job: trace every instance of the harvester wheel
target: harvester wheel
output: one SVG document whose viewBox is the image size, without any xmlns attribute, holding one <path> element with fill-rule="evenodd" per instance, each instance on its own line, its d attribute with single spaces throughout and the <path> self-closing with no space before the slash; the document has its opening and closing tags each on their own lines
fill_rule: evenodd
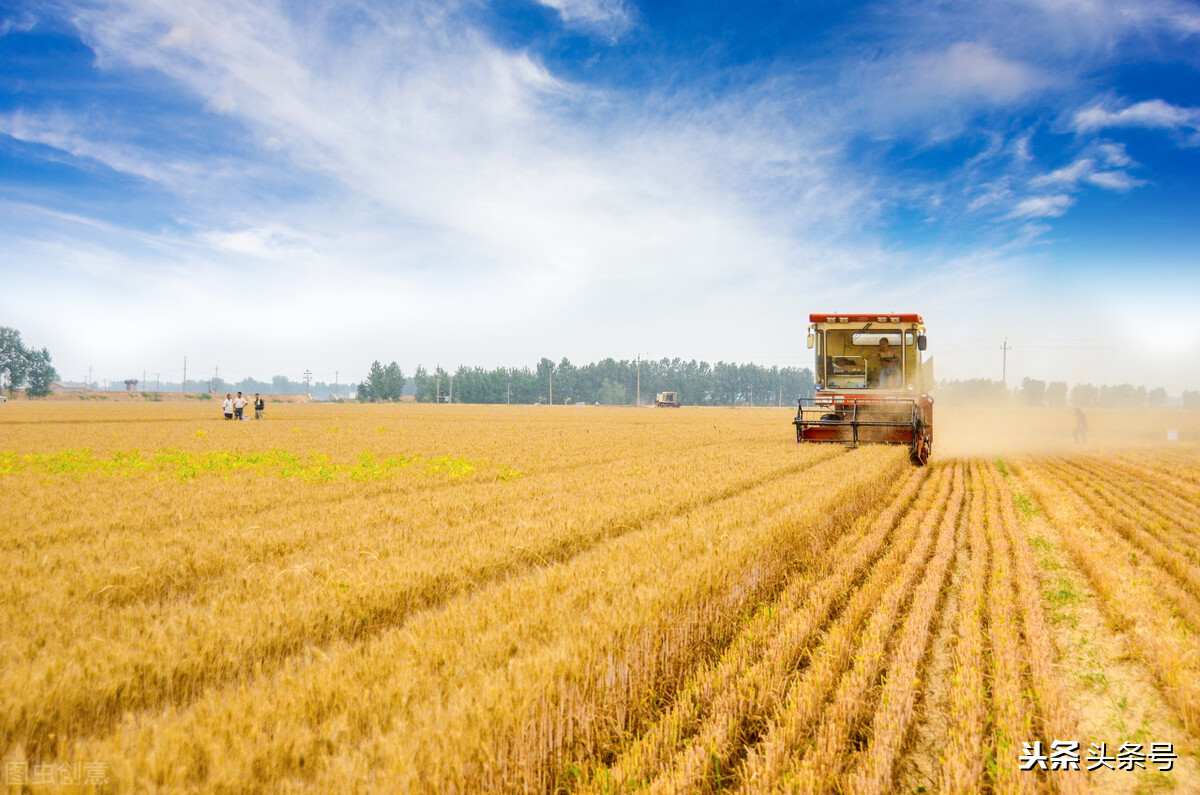
<svg viewBox="0 0 1200 795">
<path fill-rule="evenodd" d="M 913 438 L 910 447 L 910 459 L 913 464 L 919 466 L 924 466 L 928 463 L 928 459 L 931 452 L 931 442 L 928 431 L 922 421 L 918 420 L 913 428 Z"/>
</svg>

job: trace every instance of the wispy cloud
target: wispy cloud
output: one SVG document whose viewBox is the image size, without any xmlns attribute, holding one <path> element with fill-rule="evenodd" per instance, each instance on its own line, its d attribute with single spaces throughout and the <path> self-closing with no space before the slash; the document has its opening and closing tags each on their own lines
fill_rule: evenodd
<svg viewBox="0 0 1200 795">
<path fill-rule="evenodd" d="M 1028 198 L 1018 202 L 1009 214 L 1011 218 L 1022 219 L 1045 218 L 1059 217 L 1065 214 L 1074 201 L 1071 196 L 1064 194 L 1053 194 Z"/>
<path fill-rule="evenodd" d="M 419 340 L 423 356 L 467 355 L 482 363 L 515 363 L 546 352 L 547 328 L 580 356 L 644 349 L 646 335 L 671 352 L 752 359 L 763 346 L 790 352 L 797 308 L 895 300 L 897 282 L 924 310 L 949 312 L 955 298 L 974 301 L 1092 189 L 1130 191 L 1147 176 L 1107 130 L 1137 125 L 1194 133 L 1194 111 L 1173 106 L 1092 104 L 1095 67 L 1164 31 L 1186 38 L 1186 7 L 1163 2 L 1122 15 L 1118 2 L 1039 3 L 1014 0 L 986 13 L 973 3 L 916 0 L 865 7 L 875 27 L 847 27 L 851 44 L 817 63 L 780 56 L 779 63 L 721 64 L 710 73 L 631 74 L 662 55 L 628 64 L 589 84 L 587 70 L 558 70 L 560 62 L 484 28 L 476 5 L 420 0 L 398 4 L 97 0 L 68 11 L 105 77 L 143 77 L 171 99 L 143 117 L 127 107 L 119 122 L 90 105 L 26 107 L 0 118 L 0 133 L 53 150 L 85 170 L 101 164 L 174 195 L 167 229 L 108 226 L 91 239 L 63 217 L 28 235 L 21 250 L 35 257 L 63 257 L 78 233 L 82 273 L 118 294 L 134 290 L 144 270 L 204 283 L 203 303 L 234 323 L 247 316 L 287 327 L 289 314 L 315 317 L 352 307 L 355 329 L 329 342 L 297 330 L 306 348 L 352 344 L 376 357 L 380 340 Z M 609 60 L 632 57 L 645 21 L 633 3 L 610 0 L 541 0 L 571 32 L 599 49 L 618 39 Z M 174 147 L 171 131 L 204 124 L 206 147 Z M 1066 135 L 1050 120 L 1074 121 Z M 281 334 L 277 350 L 297 344 Z M 546 39 L 562 35 L 553 21 Z"/>
<path fill-rule="evenodd" d="M 27 11 L 23 11 L 10 15 L 7 12 L 0 21 L 0 36 L 5 36 L 12 32 L 28 32 L 34 29 L 37 24 L 37 17 Z"/>
<path fill-rule="evenodd" d="M 1081 132 L 1090 132 L 1106 128 L 1127 127 L 1136 127 L 1152 129 L 1162 129 L 1193 133 L 1200 132 L 1200 109 L 1175 106 L 1160 99 L 1155 99 L 1136 103 L 1115 111 L 1108 110 L 1102 105 L 1096 105 L 1079 112 L 1074 116 L 1074 128 Z"/>
<path fill-rule="evenodd" d="M 593 30 L 602 34 L 615 38 L 628 31 L 633 24 L 633 16 L 624 0 L 535 0 L 541 4 L 558 11 L 564 23 Z"/>
<path fill-rule="evenodd" d="M 1033 178 L 1029 182 L 1030 187 L 1037 189 L 1050 187 L 1068 190 L 1076 190 L 1084 183 L 1111 190 L 1126 191 L 1146 183 L 1133 177 L 1122 168 L 1101 169 L 1100 162 L 1110 165 L 1133 165 L 1123 149 L 1110 146 L 1098 148 L 1098 157 L 1083 157 L 1066 166 Z"/>
</svg>

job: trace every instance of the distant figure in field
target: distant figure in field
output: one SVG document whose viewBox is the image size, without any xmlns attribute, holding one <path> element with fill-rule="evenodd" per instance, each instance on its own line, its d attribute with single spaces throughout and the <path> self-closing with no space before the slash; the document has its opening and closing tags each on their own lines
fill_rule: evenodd
<svg viewBox="0 0 1200 795">
<path fill-rule="evenodd" d="M 231 395 L 227 393 L 225 400 L 223 402 L 223 409 L 225 420 L 232 420 L 234 416 L 234 412 L 233 403 Z"/>
<path fill-rule="evenodd" d="M 243 414 L 247 401 L 243 396 L 242 392 L 240 390 L 233 402 L 235 419 L 239 420 L 243 420 Z"/>
<path fill-rule="evenodd" d="M 255 420 L 261 420 L 265 409 L 265 402 L 262 398 L 259 393 L 255 393 L 254 405 L 254 416 Z"/>
<path fill-rule="evenodd" d="M 1086 442 L 1086 438 L 1088 427 L 1086 417 L 1080 408 L 1076 408 L 1074 412 L 1075 423 L 1073 433 L 1074 442 L 1082 444 Z"/>
</svg>

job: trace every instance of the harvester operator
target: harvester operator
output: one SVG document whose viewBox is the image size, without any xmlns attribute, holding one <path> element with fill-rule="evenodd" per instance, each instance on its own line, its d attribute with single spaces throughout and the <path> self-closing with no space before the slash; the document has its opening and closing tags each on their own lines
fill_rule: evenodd
<svg viewBox="0 0 1200 795">
<path fill-rule="evenodd" d="M 900 362 L 899 357 L 891 346 L 887 337 L 882 337 L 879 343 L 879 350 L 867 355 L 868 360 L 877 360 L 878 366 L 876 379 L 880 387 L 889 388 L 896 388 L 902 386 L 901 381 Z"/>
</svg>

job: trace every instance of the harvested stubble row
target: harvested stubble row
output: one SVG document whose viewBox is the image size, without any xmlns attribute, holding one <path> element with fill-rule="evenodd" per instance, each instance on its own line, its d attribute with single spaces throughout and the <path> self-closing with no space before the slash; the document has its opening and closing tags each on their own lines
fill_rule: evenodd
<svg viewBox="0 0 1200 795">
<path fill-rule="evenodd" d="M 1132 549 L 1133 560 L 1142 554 L 1146 563 L 1140 570 L 1148 580 L 1152 580 L 1160 594 L 1171 602 L 1193 630 L 1200 630 L 1200 569 L 1191 561 L 1197 550 L 1177 528 L 1187 519 L 1170 519 L 1145 506 L 1131 505 L 1121 497 L 1118 486 L 1099 486 L 1090 471 L 1060 460 L 1042 462 L 1047 472 L 1079 499 L 1093 516 L 1102 517 L 1106 529 L 1114 533 Z"/>
<path fill-rule="evenodd" d="M 901 523 L 893 550 L 874 567 L 864 585 L 857 591 L 787 695 L 781 710 L 771 721 L 760 744 L 751 748 L 737 776 L 748 791 L 771 791 L 794 780 L 796 770 L 820 737 L 835 742 L 837 729 L 855 706 L 847 703 L 873 662 L 872 652 L 894 622 L 933 548 L 935 530 L 952 483 L 950 468 L 940 468 Z M 840 695 L 842 699 L 839 710 L 830 712 L 826 700 L 837 703 Z"/>
<path fill-rule="evenodd" d="M 983 490 L 978 488 L 979 466 L 973 462 L 969 469 L 970 504 L 967 515 L 967 543 L 969 551 L 961 588 L 958 621 L 951 654 L 953 674 L 950 684 L 948 733 L 944 764 L 940 766 L 939 791 L 949 793 L 972 793 L 981 789 L 988 746 L 985 740 L 987 721 L 987 695 L 984 682 L 985 646 L 986 585 L 990 559 L 987 544 L 984 520 L 986 508 Z"/>
<path fill-rule="evenodd" d="M 1153 563 L 1146 564 L 1130 554 L 1134 549 L 1112 525 L 1111 518 L 1092 509 L 1074 490 L 1071 484 L 1054 475 L 1051 466 L 1039 461 L 1018 461 L 1014 470 L 1061 534 L 1067 551 L 1101 597 L 1101 607 L 1114 625 L 1127 631 L 1136 648 L 1145 658 L 1168 700 L 1176 709 L 1185 729 L 1194 736 L 1200 736 L 1200 651 L 1195 642 L 1197 629 L 1172 610 L 1173 601 L 1180 597 L 1181 586 L 1167 582 Z"/>
<path fill-rule="evenodd" d="M 1022 741 L 1032 736 L 1031 705 L 1022 686 L 1023 653 L 1017 620 L 1017 608 L 1013 586 L 1009 543 L 1001 523 L 998 488 L 981 473 L 978 481 L 986 496 L 986 529 L 991 563 L 987 597 L 988 613 L 988 635 L 990 643 L 990 692 L 992 712 L 992 743 L 996 759 L 1010 760 L 1017 757 Z M 995 786 L 999 792 L 1034 792 L 1037 782 L 1036 777 L 1023 773 L 1012 764 L 997 764 Z"/>
<path fill-rule="evenodd" d="M 963 472 L 960 466 L 955 466 L 952 492 L 940 525 L 938 547 L 922 581 L 913 594 L 903 629 L 892 644 L 892 660 L 887 670 L 877 705 L 870 715 L 871 731 L 865 751 L 845 766 L 854 768 L 853 774 L 843 780 L 843 790 L 856 793 L 879 793 L 890 788 L 898 757 L 914 717 L 914 709 L 920 683 L 920 667 L 928 645 L 930 628 L 944 593 L 943 587 L 951 560 L 964 532 L 959 520 L 964 500 Z M 835 764 L 827 767 L 828 772 L 811 779 L 821 784 L 829 775 L 839 772 Z M 846 727 L 838 750 L 843 753 L 854 726 Z M 815 764 L 810 770 L 817 771 Z"/>
<path fill-rule="evenodd" d="M 998 493 L 1000 512 L 998 532 L 1002 532 L 1010 555 L 1006 567 L 1011 572 L 1017 598 L 1017 607 L 1028 667 L 1025 688 L 1031 695 L 1036 711 L 1031 717 L 1032 737 L 1071 738 L 1078 736 L 1076 715 L 1070 706 L 1055 658 L 1055 647 L 1047 624 L 1039 590 L 1039 580 L 1028 538 L 1022 531 L 1009 486 L 1000 480 L 1000 472 L 994 467 L 987 467 L 985 474 L 992 488 Z M 1063 793 L 1083 793 L 1089 788 L 1082 771 L 1057 771 L 1053 781 L 1053 790 Z M 1042 788 L 1048 788 L 1048 782 L 1042 781 Z"/>
<path fill-rule="evenodd" d="M 1059 479 L 1073 484 L 1075 491 L 1100 513 L 1125 519 L 1123 533 L 1133 543 L 1143 548 L 1162 564 L 1173 568 L 1173 574 L 1189 581 L 1194 593 L 1200 594 L 1200 569 L 1195 568 L 1200 557 L 1200 493 L 1178 497 L 1163 478 L 1156 479 L 1152 473 L 1135 472 L 1094 459 L 1080 458 L 1076 459 L 1057 459 L 1050 468 Z M 1145 488 L 1148 482 L 1156 486 L 1152 489 Z M 1177 567 L 1186 563 L 1187 570 Z"/>
</svg>

